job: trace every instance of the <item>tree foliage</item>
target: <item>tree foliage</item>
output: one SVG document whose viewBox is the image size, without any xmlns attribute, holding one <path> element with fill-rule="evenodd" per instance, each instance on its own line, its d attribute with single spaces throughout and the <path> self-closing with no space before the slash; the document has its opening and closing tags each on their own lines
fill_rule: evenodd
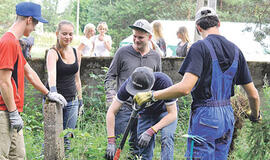
<svg viewBox="0 0 270 160">
<path fill-rule="evenodd" d="M 120 0 L 80 0 L 80 16 L 79 27 L 80 33 L 82 33 L 84 26 L 88 23 L 92 23 L 96 25 L 100 22 L 103 21 L 107 22 L 109 29 L 108 34 L 112 36 L 113 40 L 113 47 L 117 48 L 121 40 L 131 34 L 131 31 L 128 26 L 134 23 L 137 19 L 144 18 L 151 22 L 156 19 L 177 20 L 189 20 L 194 18 L 197 0 Z M 263 42 L 266 36 L 270 35 L 270 28 L 269 24 L 270 20 L 269 14 L 270 14 L 270 0 L 217 0 L 217 10 L 221 21 L 244 22 L 250 22 L 258 24 L 254 27 L 247 28 L 247 31 L 253 31 L 257 41 L 262 42 L 263 46 L 268 46 Z M 47 32 L 55 32 L 56 26 L 59 21 L 63 19 L 70 20 L 75 24 L 77 11 L 77 0 L 70 0 L 71 2 L 63 13 L 57 13 L 58 0 L 42 0 L 42 14 L 49 21 L 49 25 L 44 25 L 44 30 Z M 13 22 L 15 18 L 15 4 L 22 0 L 1 0 L 0 9 L 0 34 L 7 30 Z"/>
</svg>

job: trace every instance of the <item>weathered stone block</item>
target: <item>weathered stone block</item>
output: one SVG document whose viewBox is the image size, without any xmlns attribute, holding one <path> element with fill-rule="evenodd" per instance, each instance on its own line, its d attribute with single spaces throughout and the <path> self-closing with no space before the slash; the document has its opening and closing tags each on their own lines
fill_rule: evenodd
<svg viewBox="0 0 270 160">
<path fill-rule="evenodd" d="M 60 134 L 63 130 L 63 115 L 62 108 L 58 105 L 56 103 L 50 102 L 46 102 L 44 105 L 44 159 L 47 160 L 59 160 L 64 158 L 64 140 L 60 135 Z"/>
</svg>

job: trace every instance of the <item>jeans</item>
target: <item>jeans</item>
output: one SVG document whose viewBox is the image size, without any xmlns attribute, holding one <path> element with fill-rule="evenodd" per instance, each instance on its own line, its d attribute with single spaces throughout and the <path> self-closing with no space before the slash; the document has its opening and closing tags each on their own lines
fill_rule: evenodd
<svg viewBox="0 0 270 160">
<path fill-rule="evenodd" d="M 177 120 L 166 126 L 160 130 L 161 134 L 161 160 L 173 160 L 174 144 L 174 135 L 177 125 Z M 137 130 L 138 135 L 140 135 L 145 131 L 157 123 L 164 117 L 169 113 L 166 112 L 164 112 L 158 115 L 153 115 L 155 114 L 149 115 L 143 114 L 139 116 L 138 121 L 138 126 Z M 142 160 L 152 160 L 153 156 L 153 151 L 155 147 L 155 143 L 156 135 L 154 135 L 151 140 L 148 146 L 144 148 L 140 148 L 140 155 L 142 156 Z"/>
<path fill-rule="evenodd" d="M 127 107 L 123 105 L 117 114 L 115 118 L 115 134 L 118 139 L 124 132 L 126 128 L 131 115 L 132 111 Z M 130 135 L 129 142 L 130 150 L 132 155 L 138 155 L 139 153 L 139 147 L 137 145 L 137 119 L 135 119 L 135 121 L 133 125 L 131 126 L 130 131 Z"/>
<path fill-rule="evenodd" d="M 69 128 L 74 129 L 75 129 L 78 117 L 78 105 L 79 107 L 78 99 L 74 99 L 76 100 L 68 101 L 68 104 L 64 107 L 63 112 L 63 128 L 64 130 Z M 69 150 L 70 148 L 70 140 L 67 138 L 72 136 L 72 134 L 68 134 L 64 136 L 64 140 L 65 148 Z"/>
<path fill-rule="evenodd" d="M 206 142 L 200 143 L 194 142 L 193 153 L 193 158 L 204 160 L 225 160 L 227 159 L 230 146 L 234 129 L 234 117 L 233 110 L 231 106 L 224 106 L 222 107 L 200 107 L 195 110 L 191 112 L 190 124 L 188 134 L 193 135 L 197 135 L 202 137 L 206 139 Z M 190 158 L 191 143 L 191 139 L 188 139 L 187 146 L 187 150 L 185 156 L 189 160 Z"/>
</svg>

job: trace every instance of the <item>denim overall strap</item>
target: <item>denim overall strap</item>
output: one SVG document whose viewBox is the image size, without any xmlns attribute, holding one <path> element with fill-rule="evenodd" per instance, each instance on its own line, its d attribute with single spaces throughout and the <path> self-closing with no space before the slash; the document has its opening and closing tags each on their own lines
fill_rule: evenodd
<svg viewBox="0 0 270 160">
<path fill-rule="evenodd" d="M 213 47 L 208 40 L 203 40 L 204 44 L 206 45 L 210 52 L 212 60 L 212 72 L 211 91 L 212 96 L 211 98 L 207 100 L 209 104 L 209 101 L 215 101 L 214 104 L 223 104 L 230 100 L 231 95 L 231 91 L 233 80 L 234 77 L 238 67 L 239 52 L 236 46 L 234 46 L 235 50 L 235 54 L 233 62 L 231 66 L 224 72 L 223 73 L 219 65 L 217 57 L 215 51 Z"/>
</svg>

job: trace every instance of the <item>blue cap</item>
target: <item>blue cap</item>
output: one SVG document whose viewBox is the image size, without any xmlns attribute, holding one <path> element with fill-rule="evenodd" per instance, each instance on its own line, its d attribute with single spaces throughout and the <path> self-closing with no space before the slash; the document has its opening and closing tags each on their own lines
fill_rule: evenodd
<svg viewBox="0 0 270 160">
<path fill-rule="evenodd" d="M 26 17 L 30 16 L 39 21 L 40 22 L 44 23 L 48 23 L 48 21 L 44 19 L 41 15 L 41 6 L 38 4 L 31 2 L 21 2 L 16 5 L 16 14 L 20 16 L 26 16 Z"/>
</svg>

